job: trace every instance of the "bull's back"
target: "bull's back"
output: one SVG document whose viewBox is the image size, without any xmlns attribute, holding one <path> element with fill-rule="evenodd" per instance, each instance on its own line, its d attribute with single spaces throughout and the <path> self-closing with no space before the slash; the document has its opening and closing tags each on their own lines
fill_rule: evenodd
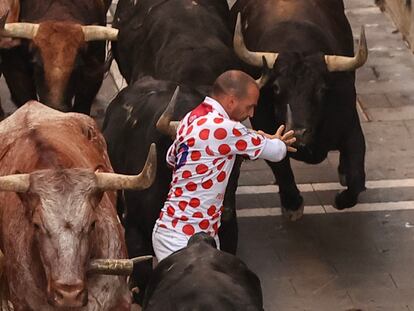
<svg viewBox="0 0 414 311">
<path fill-rule="evenodd" d="M 150 311 L 168 310 L 175 311 L 181 310 L 208 311 L 212 310 L 221 311 L 263 311 L 262 295 L 260 282 L 256 275 L 248 269 L 244 263 L 234 256 L 217 250 L 204 242 L 200 242 L 184 249 L 163 260 L 156 269 L 151 282 L 148 287 L 143 310 Z"/>
<path fill-rule="evenodd" d="M 247 20 L 247 26 L 244 30 L 245 38 L 248 48 L 257 51 L 268 49 L 270 51 L 288 51 L 293 49 L 300 50 L 301 46 L 305 50 L 307 45 L 312 45 L 312 40 L 318 40 L 315 46 L 310 49 L 318 51 L 318 42 L 320 47 L 320 51 L 329 50 L 338 54 L 347 55 L 353 53 L 353 41 L 351 27 L 345 15 L 343 0 L 238 0 L 236 4 L 232 9 L 232 18 L 233 26 L 238 12 L 242 12 L 243 20 Z"/>
</svg>

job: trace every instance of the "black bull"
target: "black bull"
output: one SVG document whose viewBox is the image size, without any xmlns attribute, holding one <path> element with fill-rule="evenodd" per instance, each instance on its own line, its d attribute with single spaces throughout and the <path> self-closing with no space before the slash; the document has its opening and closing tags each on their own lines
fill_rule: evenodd
<svg viewBox="0 0 414 311">
<path fill-rule="evenodd" d="M 356 108 L 355 69 L 366 61 L 367 53 L 365 38 L 362 31 L 360 50 L 356 57 L 352 58 L 354 51 L 352 31 L 345 15 L 342 0 L 294 0 L 290 1 L 274 0 L 238 0 L 232 9 L 232 17 L 235 25 L 237 14 L 241 12 L 241 22 L 236 29 L 234 44 L 237 54 L 247 63 L 254 66 L 247 68 L 252 75 L 257 75 L 264 56 L 271 68 L 269 79 L 262 90 L 257 110 L 251 121 L 254 128 L 273 134 L 279 125 L 285 124 L 296 132 L 298 152 L 289 154 L 292 158 L 312 164 L 320 163 L 327 157 L 327 153 L 332 150 L 340 150 L 340 164 L 338 169 L 341 183 L 348 188 L 336 196 L 335 206 L 340 209 L 352 207 L 356 204 L 359 193 L 365 189 L 365 173 L 364 169 L 365 143 Z M 282 205 L 285 213 L 293 220 L 301 217 L 303 210 L 303 200 L 296 185 L 288 156 L 284 161 L 277 163 L 268 163 L 272 170 L 279 186 Z"/>
<path fill-rule="evenodd" d="M 187 248 L 177 252 L 164 260 L 157 266 L 147 290 L 142 310 L 149 311 L 163 311 L 168 310 L 172 311 L 187 310 L 205 311 L 209 310 L 222 311 L 263 311 L 262 293 L 259 279 L 241 260 L 232 255 L 216 250 L 214 239 L 204 234 L 197 234 L 190 239 Z"/>
</svg>

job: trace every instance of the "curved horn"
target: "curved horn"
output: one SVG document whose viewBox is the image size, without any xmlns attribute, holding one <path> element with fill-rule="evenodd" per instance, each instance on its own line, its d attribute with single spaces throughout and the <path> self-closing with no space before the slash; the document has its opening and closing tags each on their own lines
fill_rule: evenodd
<svg viewBox="0 0 414 311">
<path fill-rule="evenodd" d="M 21 193 L 27 192 L 30 186 L 30 175 L 28 174 L 13 174 L 15 175 L 1 176 L 0 179 L 0 191 L 18 192 Z"/>
<path fill-rule="evenodd" d="M 5 27 L 0 28 L 0 36 L 17 38 L 32 39 L 35 37 L 39 28 L 39 24 L 29 23 L 7 23 L 3 26 Z"/>
<path fill-rule="evenodd" d="M 85 41 L 98 41 L 103 40 L 116 41 L 118 37 L 118 34 L 119 30 L 114 28 L 102 26 L 95 26 L 91 25 L 93 26 L 82 26 L 83 34 L 84 32 Z"/>
<path fill-rule="evenodd" d="M 260 68 L 263 64 L 262 58 L 264 57 L 269 65 L 273 67 L 276 61 L 279 54 L 278 53 L 262 52 L 252 52 L 248 50 L 245 44 L 242 32 L 241 18 L 241 14 L 238 12 L 237 20 L 233 42 L 234 48 L 237 55 L 245 62 L 249 64 Z"/>
<path fill-rule="evenodd" d="M 179 123 L 178 121 L 171 121 L 177 100 L 180 88 L 178 85 L 170 101 L 165 110 L 157 122 L 156 127 L 158 131 L 173 138 L 173 140 L 176 136 Z"/>
<path fill-rule="evenodd" d="M 325 55 L 325 60 L 327 67 L 330 72 L 347 71 L 352 71 L 362 66 L 366 63 L 368 56 L 368 51 L 364 25 L 362 26 L 361 31 L 358 50 L 355 56 L 351 57 L 332 55 Z"/>
<path fill-rule="evenodd" d="M 156 147 L 154 143 L 150 147 L 149 153 L 144 167 L 142 171 L 139 175 L 127 175 L 112 173 L 95 173 L 97 180 L 97 187 L 103 191 L 110 190 L 119 190 L 123 189 L 128 190 L 140 190 L 149 188 L 152 184 L 155 178 L 156 174 L 157 162 Z"/>
<path fill-rule="evenodd" d="M 269 81 L 271 69 L 268 65 L 267 61 L 265 57 L 262 57 L 263 65 L 263 70 L 262 74 L 260 78 L 256 80 L 256 82 L 259 88 L 260 89 Z"/>
<path fill-rule="evenodd" d="M 143 256 L 130 259 L 96 259 L 91 261 L 88 268 L 88 273 L 92 274 L 115 275 L 130 275 L 133 270 L 134 264 L 145 261 L 150 260 L 154 257 L 152 256 Z"/>
</svg>

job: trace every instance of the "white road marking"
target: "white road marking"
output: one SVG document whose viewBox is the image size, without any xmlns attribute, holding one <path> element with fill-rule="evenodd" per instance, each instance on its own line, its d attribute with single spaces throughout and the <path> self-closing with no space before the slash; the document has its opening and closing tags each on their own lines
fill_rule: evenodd
<svg viewBox="0 0 414 311">
<path fill-rule="evenodd" d="M 414 179 L 395 179 L 391 180 L 385 180 L 367 181 L 365 186 L 369 189 L 380 189 L 395 188 L 410 187 L 414 187 Z M 297 184 L 298 187 L 301 192 L 328 191 L 335 190 L 342 190 L 346 188 L 337 183 L 308 183 L 306 184 Z M 272 193 L 276 193 L 279 191 L 279 187 L 276 185 L 264 185 L 260 186 L 239 186 L 236 193 L 239 194 L 255 194 Z"/>
<path fill-rule="evenodd" d="M 389 211 L 414 210 L 414 201 L 402 201 L 400 202 L 390 202 L 368 203 L 361 203 L 350 209 L 340 210 L 335 209 L 332 205 L 328 205 L 323 206 L 319 205 L 305 206 L 304 214 L 322 214 L 345 213 L 370 212 Z M 281 208 L 274 207 L 276 208 L 265 208 L 243 209 L 237 211 L 237 217 L 240 218 L 263 217 L 276 216 L 282 216 Z"/>
</svg>

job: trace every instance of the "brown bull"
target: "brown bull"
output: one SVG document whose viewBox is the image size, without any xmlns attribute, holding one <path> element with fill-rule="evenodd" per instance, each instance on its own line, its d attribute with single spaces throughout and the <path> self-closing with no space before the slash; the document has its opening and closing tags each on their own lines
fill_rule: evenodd
<svg viewBox="0 0 414 311">
<path fill-rule="evenodd" d="M 72 0 L 26 0 L 21 2 L 20 23 L 8 23 L 0 32 L 0 36 L 23 39 L 22 44 L 11 52 L 4 55 L 4 74 L 15 103 L 20 106 L 29 100 L 39 98 L 41 102 L 53 108 L 63 111 L 73 111 L 89 114 L 92 103 L 102 83 L 105 70 L 105 40 L 117 40 L 117 30 L 105 27 L 106 21 L 106 13 L 110 1 Z"/>
<path fill-rule="evenodd" d="M 56 310 L 63 307 L 72 310 L 130 310 L 130 298 L 125 277 L 96 274 L 112 265 L 103 259 L 116 259 L 127 258 L 123 229 L 117 217 L 115 206 L 115 193 L 105 190 L 132 189 L 143 189 L 150 186 L 155 176 L 156 163 L 155 149 L 153 145 L 143 172 L 136 176 L 114 174 L 108 159 L 104 140 L 92 118 L 79 114 L 58 112 L 37 102 L 29 102 L 0 124 L 0 206 L 0 245 L 5 257 L 5 275 L 9 290 L 9 298 L 16 310 Z M 121 264 L 115 265 L 121 268 L 120 274 L 125 274 Z M 116 274 L 118 271 L 106 271 L 105 274 Z"/>
</svg>

